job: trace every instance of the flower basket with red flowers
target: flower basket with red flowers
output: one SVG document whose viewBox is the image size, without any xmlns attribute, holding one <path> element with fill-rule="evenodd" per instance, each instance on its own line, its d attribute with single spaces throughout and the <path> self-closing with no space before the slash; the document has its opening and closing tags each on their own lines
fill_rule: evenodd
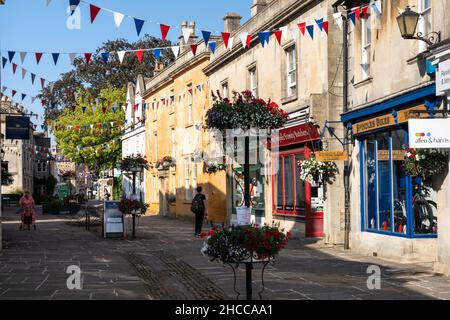
<svg viewBox="0 0 450 320">
<path fill-rule="evenodd" d="M 172 157 L 168 156 L 166 156 L 156 162 L 156 169 L 159 170 L 167 170 L 172 167 L 175 167 L 175 161 Z"/>
<path fill-rule="evenodd" d="M 230 129 L 239 129 L 247 130 L 251 128 L 266 129 L 278 129 L 284 126 L 288 118 L 287 113 L 274 102 L 267 102 L 262 99 L 255 98 L 249 89 L 241 93 L 233 92 L 234 96 L 232 101 L 226 98 L 222 99 L 218 91 L 218 97 L 213 96 L 214 102 L 213 107 L 209 109 L 206 115 L 206 124 L 209 129 L 216 129 L 223 131 Z"/>
<path fill-rule="evenodd" d="M 147 204 L 138 200 L 123 198 L 122 198 L 119 204 L 119 209 L 122 213 L 126 215 L 131 214 L 145 214 L 146 210 L 147 210 L 148 206 Z"/>
<path fill-rule="evenodd" d="M 140 171 L 144 169 L 148 170 L 150 167 L 147 160 L 139 154 L 137 155 L 128 156 L 120 161 L 120 170 L 128 172 L 133 171 Z"/>
<path fill-rule="evenodd" d="M 419 149 L 405 148 L 404 159 L 402 166 L 406 174 L 412 177 L 420 177 L 426 180 L 431 178 L 436 175 L 443 173 L 446 169 L 448 164 L 447 160 L 448 158 L 445 152 L 441 152 L 436 149 Z"/>
<path fill-rule="evenodd" d="M 207 238 L 201 250 L 204 255 L 209 257 L 213 261 L 217 260 L 225 264 L 230 263 L 239 263 L 248 260 L 271 260 L 275 258 L 283 248 L 287 245 L 290 233 L 286 232 L 277 225 L 265 225 L 261 227 L 255 225 L 243 226 L 234 228 L 222 229 L 216 228 L 207 233 L 200 235 Z"/>
</svg>

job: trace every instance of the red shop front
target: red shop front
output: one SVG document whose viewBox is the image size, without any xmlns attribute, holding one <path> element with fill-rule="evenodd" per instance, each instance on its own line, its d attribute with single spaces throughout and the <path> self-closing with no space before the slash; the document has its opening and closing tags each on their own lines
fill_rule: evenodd
<svg viewBox="0 0 450 320">
<path fill-rule="evenodd" d="M 306 237 L 323 237 L 323 188 L 319 185 L 313 185 L 300 179 L 300 171 L 298 162 L 310 156 L 312 152 L 312 144 L 320 139 L 320 134 L 316 126 L 311 123 L 307 123 L 286 128 L 280 130 L 278 139 L 279 151 L 272 153 L 272 188 L 273 212 L 274 218 L 280 217 L 297 219 L 301 221 L 305 221 Z"/>
</svg>

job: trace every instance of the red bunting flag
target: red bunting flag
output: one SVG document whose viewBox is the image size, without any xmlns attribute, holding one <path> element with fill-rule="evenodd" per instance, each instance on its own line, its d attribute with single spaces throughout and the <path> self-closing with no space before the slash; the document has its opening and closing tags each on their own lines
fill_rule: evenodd
<svg viewBox="0 0 450 320">
<path fill-rule="evenodd" d="M 105 115 L 107 108 L 106 107 L 102 107 L 102 111 Z"/>
<path fill-rule="evenodd" d="M 93 23 L 95 19 L 99 12 L 100 12 L 101 8 L 98 7 L 92 4 L 90 4 L 90 12 L 91 24 Z"/>
<path fill-rule="evenodd" d="M 281 45 L 282 31 L 283 30 L 278 30 L 276 31 L 275 32 L 275 36 L 279 44 Z"/>
<path fill-rule="evenodd" d="M 17 68 L 17 64 L 13 63 L 12 64 L 13 74 L 15 74 Z"/>
<path fill-rule="evenodd" d="M 355 14 L 356 20 L 360 20 L 360 18 L 361 8 L 359 7 L 357 7 L 350 10 Z"/>
<path fill-rule="evenodd" d="M 85 55 L 86 63 L 89 64 L 92 54 L 90 53 L 85 53 Z"/>
<path fill-rule="evenodd" d="M 17 91 L 13 89 L 12 90 L 12 97 L 14 97 L 16 95 Z"/>
<path fill-rule="evenodd" d="M 322 23 L 322 27 L 323 29 L 326 33 L 327 34 L 328 34 L 329 26 L 329 25 L 328 21 L 323 21 Z"/>
<path fill-rule="evenodd" d="M 164 98 L 161 99 L 163 105 L 167 104 L 166 103 L 166 99 Z"/>
<path fill-rule="evenodd" d="M 134 104 L 134 112 L 136 112 L 138 107 L 138 105 L 136 104 Z"/>
<path fill-rule="evenodd" d="M 140 117 L 137 117 L 137 121 L 140 122 Z"/>
<path fill-rule="evenodd" d="M 190 46 L 194 56 L 196 55 L 198 45 L 196 44 L 191 44 Z"/>
<path fill-rule="evenodd" d="M 45 83 L 45 79 L 41 78 L 40 78 L 42 90 L 44 87 Z"/>
<path fill-rule="evenodd" d="M 165 41 L 168 33 L 170 29 L 170 26 L 164 24 L 160 24 L 160 27 L 162 36 L 162 40 Z"/>
<path fill-rule="evenodd" d="M 222 38 L 224 42 L 226 48 L 228 48 L 228 45 L 230 37 L 231 34 L 228 32 L 222 32 Z"/>
<path fill-rule="evenodd" d="M 143 52 L 143 50 L 137 50 L 136 53 L 137 58 L 140 63 L 142 62 Z"/>
<path fill-rule="evenodd" d="M 100 129 L 101 128 L 101 124 L 99 123 L 97 123 L 97 128 Z"/>
<path fill-rule="evenodd" d="M 193 92 L 191 87 L 190 89 L 189 87 L 188 92 L 192 95 Z"/>
<path fill-rule="evenodd" d="M 73 112 L 75 112 L 76 108 L 76 106 L 74 105 L 71 107 Z"/>
<path fill-rule="evenodd" d="M 369 6 L 366 6 L 362 8 L 362 13 L 365 19 L 368 19 L 370 14 L 369 13 Z"/>
<path fill-rule="evenodd" d="M 303 36 L 304 34 L 305 36 L 306 23 L 304 22 L 300 23 L 298 23 L 298 26 Z"/>
<path fill-rule="evenodd" d="M 120 126 L 121 122 L 120 120 L 117 120 L 117 125 Z"/>
<path fill-rule="evenodd" d="M 36 52 L 35 55 L 37 64 L 39 64 L 42 57 L 42 53 L 38 52 Z"/>
</svg>

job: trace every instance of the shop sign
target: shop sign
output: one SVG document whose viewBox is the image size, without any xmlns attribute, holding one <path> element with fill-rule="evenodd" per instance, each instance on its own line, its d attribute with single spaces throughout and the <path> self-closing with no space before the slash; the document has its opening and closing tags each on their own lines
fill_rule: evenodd
<svg viewBox="0 0 450 320">
<path fill-rule="evenodd" d="M 122 213 L 119 209 L 119 201 L 104 201 L 104 238 L 113 237 L 124 237 L 124 217 Z"/>
<path fill-rule="evenodd" d="M 359 122 L 353 125 L 353 132 L 355 135 L 395 125 L 395 118 L 391 113 L 371 119 Z M 429 116 L 424 113 L 416 113 L 413 111 L 426 110 L 425 105 L 420 105 L 414 107 L 398 111 L 397 114 L 397 119 L 398 123 L 404 123 L 413 118 L 424 118 Z"/>
<path fill-rule="evenodd" d="M 403 161 L 405 156 L 404 155 L 404 151 L 402 150 L 392 150 L 392 160 L 395 161 Z M 377 160 L 380 161 L 389 161 L 389 150 L 378 150 L 377 155 Z"/>
<path fill-rule="evenodd" d="M 437 95 L 440 95 L 450 91 L 450 60 L 447 60 L 440 63 L 439 64 L 439 69 L 436 76 L 436 89 Z"/>
<path fill-rule="evenodd" d="M 418 149 L 423 148 L 450 148 L 450 118 L 445 119 L 417 119 L 409 120 L 409 143 L 410 147 Z"/>
<path fill-rule="evenodd" d="M 312 123 L 304 124 L 282 129 L 279 132 L 278 139 L 272 138 L 272 142 L 274 143 L 278 141 L 278 146 L 282 147 L 302 143 L 309 141 L 312 141 L 320 139 L 320 135 L 318 130 L 316 126 Z"/>
<path fill-rule="evenodd" d="M 348 159 L 348 153 L 345 151 L 321 151 L 315 153 L 316 159 L 318 161 L 324 162 L 341 161 L 347 161 Z"/>
</svg>

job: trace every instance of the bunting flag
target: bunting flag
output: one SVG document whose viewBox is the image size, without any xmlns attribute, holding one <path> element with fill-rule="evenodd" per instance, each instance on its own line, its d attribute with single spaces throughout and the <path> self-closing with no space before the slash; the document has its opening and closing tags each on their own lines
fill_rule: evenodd
<svg viewBox="0 0 450 320">
<path fill-rule="evenodd" d="M 96 111 L 96 107 L 94 105 L 92 108 L 92 112 L 94 115 Z"/>
<path fill-rule="evenodd" d="M 28 52 L 20 52 L 20 57 L 22 65 L 23 64 L 25 60 L 27 53 Z"/>
<path fill-rule="evenodd" d="M 350 20 L 354 23 L 352 24 L 356 25 L 356 19 L 355 14 L 356 13 L 352 12 L 350 14 L 349 12 L 348 18 L 350 18 Z"/>
<path fill-rule="evenodd" d="M 299 34 L 301 30 L 300 29 L 299 27 L 295 27 L 294 25 L 294 27 L 290 29 L 290 32 L 293 39 L 295 39 L 299 38 Z"/>
<path fill-rule="evenodd" d="M 180 46 L 172 46 L 171 49 L 175 57 L 176 60 L 178 56 L 180 51 Z"/>
<path fill-rule="evenodd" d="M 246 32 L 243 32 L 240 36 L 241 41 L 244 48 L 249 48 L 251 42 L 252 36 Z"/>
<path fill-rule="evenodd" d="M 369 6 L 364 6 L 366 7 L 363 7 L 361 11 L 363 15 L 364 19 L 368 19 L 370 14 L 369 13 Z"/>
<path fill-rule="evenodd" d="M 76 53 L 69 53 L 68 56 L 69 54 L 70 63 L 73 64 L 74 64 L 75 56 L 76 58 Z"/>
<path fill-rule="evenodd" d="M 45 80 L 46 79 L 40 78 L 41 84 L 42 89 L 44 89 L 45 84 Z"/>
<path fill-rule="evenodd" d="M 211 34 L 211 32 L 210 31 L 206 31 L 202 30 L 201 33 L 202 31 L 202 37 L 203 35 L 204 42 L 206 46 L 208 45 Z"/>
<path fill-rule="evenodd" d="M 42 57 L 42 53 L 38 52 L 36 52 L 35 55 L 37 64 L 39 65 L 40 62 Z"/>
<path fill-rule="evenodd" d="M 22 93 L 21 98 L 21 99 L 23 102 L 26 97 L 26 94 Z"/>
<path fill-rule="evenodd" d="M 12 97 L 14 97 L 16 95 L 17 91 L 13 89 L 12 90 Z"/>
<path fill-rule="evenodd" d="M 153 53 L 156 60 L 157 58 L 157 61 L 160 57 L 161 53 L 161 49 L 157 48 L 155 49 L 153 49 Z"/>
<path fill-rule="evenodd" d="M 15 51 L 8 51 L 8 56 L 10 64 L 11 63 L 15 55 Z"/>
<path fill-rule="evenodd" d="M 276 32 L 275 30 L 275 35 L 276 39 L 280 46 L 281 44 L 282 37 L 283 31 L 281 30 L 277 30 Z"/>
<path fill-rule="evenodd" d="M 86 53 L 84 54 L 85 56 L 86 64 L 89 64 L 92 54 L 90 53 Z"/>
<path fill-rule="evenodd" d="M 234 41 L 234 37 L 230 37 L 228 43 L 228 48 L 231 52 L 233 49 Z"/>
<path fill-rule="evenodd" d="M 315 19 L 315 21 L 318 26 L 321 32 L 322 30 L 323 32 L 323 28 L 322 26 L 324 19 L 322 18 L 318 18 L 320 19 Z"/>
<path fill-rule="evenodd" d="M 101 8 L 98 7 L 92 4 L 90 4 L 90 14 L 91 24 L 92 24 L 97 16 L 101 9 Z"/>
<path fill-rule="evenodd" d="M 80 0 L 69 0 L 70 9 L 71 11 L 71 15 L 73 15 L 73 14 L 77 8 L 80 2 Z"/>
<path fill-rule="evenodd" d="M 301 35 L 305 35 L 306 26 L 306 22 L 301 22 L 303 23 L 299 23 L 297 24 L 301 33 L 303 34 Z"/>
<path fill-rule="evenodd" d="M 117 111 L 117 107 L 115 103 L 112 108 L 113 112 L 116 113 Z"/>
<path fill-rule="evenodd" d="M 8 61 L 7 58 L 3 57 L 2 58 L 2 68 L 4 69 L 7 62 Z"/>
<path fill-rule="evenodd" d="M 135 52 L 139 63 L 143 62 L 142 61 L 143 54 L 143 50 L 138 50 Z"/>
<path fill-rule="evenodd" d="M 33 96 L 32 98 L 31 96 L 31 103 L 33 104 L 37 98 L 38 97 Z"/>
<path fill-rule="evenodd" d="M 170 25 L 160 24 L 160 28 L 163 42 L 164 41 L 166 41 L 167 35 L 170 29 Z"/>
<path fill-rule="evenodd" d="M 187 27 L 183 27 L 182 30 L 183 38 L 185 43 L 187 44 L 193 31 L 191 28 Z"/>
<path fill-rule="evenodd" d="M 313 25 L 310 25 L 306 26 L 306 28 L 312 40 L 313 38 L 314 27 Z"/>
<path fill-rule="evenodd" d="M 377 0 L 370 5 L 371 9 L 375 12 L 378 17 L 381 16 L 382 12 L 381 11 L 381 5 L 379 1 L 380 0 Z"/>
<path fill-rule="evenodd" d="M 259 32 L 258 35 L 260 41 L 262 46 L 264 47 L 266 42 L 268 45 L 269 43 L 270 32 L 268 31 L 264 31 L 266 32 Z"/>
<path fill-rule="evenodd" d="M 208 43 L 210 49 L 213 55 L 214 53 L 215 55 L 216 43 L 215 41 L 211 41 L 210 43 L 209 41 L 209 45 Z"/>
<path fill-rule="evenodd" d="M 24 79 L 26 75 L 27 72 L 26 69 L 22 68 L 22 79 Z"/>
<path fill-rule="evenodd" d="M 192 44 L 190 45 L 193 55 L 196 56 L 197 49 L 198 45 L 196 44 Z"/>
<path fill-rule="evenodd" d="M 104 52 L 102 53 L 101 53 L 103 61 L 106 63 L 107 63 L 109 59 L 109 54 L 110 56 L 109 52 Z"/>
<path fill-rule="evenodd" d="M 117 12 L 113 12 L 114 21 L 116 29 L 119 29 L 124 17 L 124 14 Z"/>
<path fill-rule="evenodd" d="M 87 108 L 84 106 L 82 108 L 83 115 L 85 113 Z"/>
<path fill-rule="evenodd" d="M 135 25 L 138 37 L 139 37 L 143 26 L 145 22 L 145 21 L 140 19 L 134 18 Z"/>
<path fill-rule="evenodd" d="M 17 64 L 14 63 L 12 64 L 13 74 L 15 74 L 17 68 Z"/>
<path fill-rule="evenodd" d="M 323 21 L 322 23 L 322 27 L 326 34 L 328 35 L 329 27 L 329 22 L 327 21 Z"/>
<path fill-rule="evenodd" d="M 353 13 L 354 13 L 356 20 L 359 21 L 360 19 L 361 8 L 359 7 L 354 7 L 356 8 L 352 8 L 351 11 Z"/>
<path fill-rule="evenodd" d="M 338 26 L 341 31 L 343 27 L 343 18 L 341 13 L 339 12 L 335 13 L 334 12 L 333 17 L 334 21 Z"/>
<path fill-rule="evenodd" d="M 55 65 L 57 65 L 58 60 L 59 56 L 59 53 L 52 53 L 53 60 Z"/>
<path fill-rule="evenodd" d="M 228 48 L 230 36 L 231 34 L 228 32 L 223 32 L 221 33 L 224 44 L 226 48 Z"/>
<path fill-rule="evenodd" d="M 121 51 L 117 52 L 119 59 L 120 62 L 122 65 L 123 61 L 126 51 Z"/>
</svg>

